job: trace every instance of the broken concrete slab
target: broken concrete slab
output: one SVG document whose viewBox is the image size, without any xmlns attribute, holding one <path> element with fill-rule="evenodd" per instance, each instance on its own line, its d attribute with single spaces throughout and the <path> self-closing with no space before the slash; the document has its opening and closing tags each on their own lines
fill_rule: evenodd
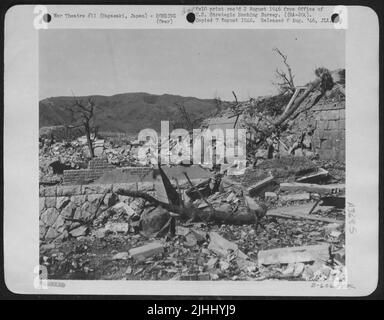
<svg viewBox="0 0 384 320">
<path fill-rule="evenodd" d="M 280 191 L 297 192 L 302 191 L 306 192 L 317 193 L 321 195 L 328 194 L 346 193 L 345 192 L 345 184 L 332 184 L 324 185 L 314 184 L 300 183 L 295 182 L 291 183 L 281 183 L 280 186 Z"/>
<path fill-rule="evenodd" d="M 269 216 L 273 216 L 281 218 L 302 219 L 321 221 L 331 223 L 343 224 L 345 221 L 328 218 L 314 216 L 313 214 L 310 215 L 309 213 L 313 206 L 313 203 L 306 204 L 288 207 L 281 207 L 269 210 L 266 215 Z"/>
<path fill-rule="evenodd" d="M 154 242 L 147 244 L 143 246 L 137 247 L 130 250 L 129 251 L 129 256 L 137 260 L 142 260 L 144 259 L 155 255 L 164 252 L 164 246 L 161 242 L 155 241 Z"/>
<path fill-rule="evenodd" d="M 210 242 L 208 246 L 208 249 L 212 251 L 218 255 L 222 257 L 227 257 L 232 251 L 238 257 L 242 259 L 246 259 L 249 257 L 241 251 L 236 244 L 227 240 L 215 232 L 210 232 L 209 235 L 210 238 Z"/>
<path fill-rule="evenodd" d="M 266 178 L 247 188 L 246 190 L 247 194 L 252 195 L 256 194 L 259 190 L 273 183 L 274 181 L 274 177 L 272 176 L 270 176 Z"/>
<path fill-rule="evenodd" d="M 127 252 L 120 252 L 116 254 L 112 257 L 112 260 L 127 260 L 129 256 L 129 253 Z"/>
<path fill-rule="evenodd" d="M 292 194 L 282 195 L 280 196 L 280 200 L 285 202 L 292 201 L 297 201 L 310 200 L 310 193 L 300 193 L 296 194 Z"/>
<path fill-rule="evenodd" d="M 259 251 L 258 254 L 258 265 L 286 264 L 304 262 L 309 262 L 318 260 L 325 261 L 329 259 L 329 244 L 319 244 L 321 245 L 316 245 L 296 247 L 291 247 L 274 249 Z"/>
<path fill-rule="evenodd" d="M 103 228 L 99 228 L 101 229 L 94 230 L 92 233 L 92 235 L 99 239 L 104 238 L 106 234 L 106 230 Z"/>
</svg>

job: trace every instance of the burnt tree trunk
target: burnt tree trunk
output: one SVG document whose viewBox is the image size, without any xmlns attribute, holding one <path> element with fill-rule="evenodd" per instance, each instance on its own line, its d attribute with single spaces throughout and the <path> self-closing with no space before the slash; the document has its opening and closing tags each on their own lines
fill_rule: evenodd
<svg viewBox="0 0 384 320">
<path fill-rule="evenodd" d="M 274 126 L 278 126 L 285 122 L 299 107 L 303 101 L 307 98 L 310 93 L 313 92 L 316 87 L 321 83 L 321 79 L 319 78 L 309 84 L 307 88 L 301 97 L 297 98 L 290 109 L 274 122 Z"/>
<path fill-rule="evenodd" d="M 86 135 L 88 146 L 90 153 L 91 158 L 93 158 L 95 157 L 94 153 L 93 144 L 91 138 L 91 131 L 90 126 L 88 122 L 86 122 L 85 121 L 84 126 L 86 133 Z"/>
</svg>

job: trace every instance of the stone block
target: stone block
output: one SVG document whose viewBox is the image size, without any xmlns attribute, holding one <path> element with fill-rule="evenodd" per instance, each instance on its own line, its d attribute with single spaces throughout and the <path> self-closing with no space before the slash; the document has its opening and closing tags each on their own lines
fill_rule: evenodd
<svg viewBox="0 0 384 320">
<path fill-rule="evenodd" d="M 55 197 L 56 195 L 57 186 L 48 186 L 50 187 L 45 187 L 44 194 L 47 197 Z"/>
<path fill-rule="evenodd" d="M 66 220 L 65 219 L 63 216 L 59 215 L 56 220 L 52 226 L 55 229 L 60 233 L 64 232 L 66 226 L 65 225 Z"/>
<path fill-rule="evenodd" d="M 295 201 L 310 200 L 310 194 L 308 193 L 299 193 L 297 194 L 289 194 L 280 196 L 280 200 L 283 201 L 287 202 L 290 201 Z"/>
<path fill-rule="evenodd" d="M 45 205 L 47 208 L 51 208 L 56 207 L 56 197 L 46 197 L 45 200 Z"/>
<path fill-rule="evenodd" d="M 70 198 L 68 197 L 65 196 L 61 197 L 57 197 L 56 200 L 56 207 L 58 210 L 62 210 L 64 208 L 70 203 Z"/>
<path fill-rule="evenodd" d="M 345 184 L 330 184 L 324 185 L 305 183 L 300 183 L 294 182 L 290 183 L 286 182 L 288 183 L 281 183 L 280 186 L 280 191 L 295 192 L 302 191 L 306 192 L 317 193 L 322 195 L 327 194 L 333 194 L 337 192 L 345 192 Z"/>
<path fill-rule="evenodd" d="M 45 197 L 40 197 L 39 200 L 39 212 L 42 213 L 45 209 L 46 208 L 45 203 Z"/>
<path fill-rule="evenodd" d="M 58 237 L 61 234 L 54 228 L 50 227 L 45 235 L 45 240 L 52 240 Z"/>
<path fill-rule="evenodd" d="M 113 192 L 115 193 L 120 189 L 132 191 L 137 191 L 137 183 L 119 183 L 117 184 L 113 184 L 112 189 Z"/>
<path fill-rule="evenodd" d="M 61 214 L 61 216 L 68 218 L 73 218 L 75 210 L 76 210 L 76 204 L 75 206 L 73 202 L 70 202 L 68 205 L 63 208 L 60 214 Z"/>
<path fill-rule="evenodd" d="M 100 184 L 96 185 L 89 184 L 91 185 L 83 185 L 82 188 L 82 194 L 102 194 L 110 192 L 112 192 L 112 184 Z"/>
<path fill-rule="evenodd" d="M 165 252 L 164 251 L 164 245 L 161 243 L 156 241 L 146 245 L 129 250 L 129 254 L 133 259 L 140 260 L 150 257 L 157 254 Z"/>
<path fill-rule="evenodd" d="M 80 195 L 81 193 L 81 186 L 79 185 L 67 185 L 65 186 L 59 186 L 57 189 L 57 196 L 65 196 Z"/>
<path fill-rule="evenodd" d="M 76 206 L 80 206 L 86 201 L 86 197 L 88 196 L 85 195 L 75 195 L 70 198 L 72 203 Z"/>
<path fill-rule="evenodd" d="M 153 191 L 154 189 L 154 183 L 152 182 L 139 182 L 137 183 L 138 187 L 138 191 Z"/>
<path fill-rule="evenodd" d="M 41 214 L 40 219 L 46 226 L 52 226 L 56 220 L 59 215 L 59 213 L 57 209 L 55 208 L 48 208 Z"/>
</svg>

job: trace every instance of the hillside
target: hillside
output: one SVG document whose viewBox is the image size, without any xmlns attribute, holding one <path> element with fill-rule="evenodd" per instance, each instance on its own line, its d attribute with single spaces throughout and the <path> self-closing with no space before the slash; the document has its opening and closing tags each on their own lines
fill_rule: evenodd
<svg viewBox="0 0 384 320">
<path fill-rule="evenodd" d="M 93 96 L 97 106 L 96 117 L 96 121 L 100 131 L 124 132 L 130 134 L 135 134 L 143 128 L 152 128 L 156 130 L 160 130 L 160 120 L 169 120 L 172 126 L 180 127 L 182 121 L 182 116 L 176 104 L 180 104 L 184 105 L 186 110 L 189 114 L 192 121 L 197 120 L 202 120 L 214 112 L 216 107 L 214 99 L 202 99 L 165 94 L 163 95 L 154 95 L 146 93 L 126 93 L 110 96 Z M 71 115 L 67 108 L 73 104 L 73 97 L 67 96 L 65 97 L 56 97 L 45 99 L 39 102 L 39 127 L 54 126 L 66 124 L 75 124 L 71 119 Z M 87 97 L 80 97 L 81 100 L 86 101 Z"/>
</svg>

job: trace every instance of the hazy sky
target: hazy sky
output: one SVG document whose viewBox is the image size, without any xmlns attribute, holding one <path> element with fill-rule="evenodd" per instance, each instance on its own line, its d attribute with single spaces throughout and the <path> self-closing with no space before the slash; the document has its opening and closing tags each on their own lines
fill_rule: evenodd
<svg viewBox="0 0 384 320">
<path fill-rule="evenodd" d="M 341 30 L 70 30 L 48 30 L 40 30 L 39 63 L 39 72 L 40 98 L 71 95 L 72 90 L 77 95 L 110 95 L 129 92 L 146 92 L 156 94 L 168 93 L 203 98 L 212 98 L 218 96 L 225 100 L 233 100 L 232 89 L 241 100 L 273 93 L 275 89 L 272 84 L 276 67 L 284 67 L 280 58 L 272 50 L 275 46 L 288 55 L 288 60 L 294 72 L 296 85 L 303 85 L 314 78 L 313 70 L 317 67 L 321 66 L 331 69 L 345 67 L 345 33 Z"/>
</svg>

